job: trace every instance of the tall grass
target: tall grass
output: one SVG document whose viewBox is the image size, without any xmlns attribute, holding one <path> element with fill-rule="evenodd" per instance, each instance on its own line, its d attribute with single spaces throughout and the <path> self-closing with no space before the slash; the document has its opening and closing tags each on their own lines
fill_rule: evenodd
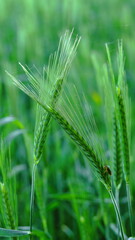
<svg viewBox="0 0 135 240">
<path fill-rule="evenodd" d="M 109 193 L 116 212 L 117 217 L 121 233 L 121 238 L 124 239 L 124 232 L 120 213 L 119 208 L 113 195 L 110 176 L 112 174 L 110 168 L 105 165 L 105 157 L 101 148 L 101 145 L 98 140 L 96 126 L 94 118 L 85 98 L 86 97 L 80 98 L 81 92 L 79 93 L 74 85 L 70 84 L 68 88 L 65 87 L 65 90 L 55 104 L 52 100 L 59 90 L 53 95 L 54 93 L 48 94 L 49 91 L 46 87 L 44 83 L 40 84 L 29 72 L 26 72 L 30 80 L 30 84 L 27 88 L 22 82 L 16 80 L 13 76 L 9 74 L 15 84 L 19 88 L 31 97 L 55 119 L 67 133 L 70 137 L 76 144 L 82 152 L 89 160 L 94 173 L 99 180 L 104 184 Z M 121 143 L 121 150 L 123 158 L 124 171 L 126 180 L 128 184 L 129 174 L 129 148 L 127 126 L 126 116 L 128 110 L 124 109 L 124 106 L 128 106 L 128 99 L 126 94 L 125 96 L 125 103 L 124 103 L 121 95 L 120 88 L 121 88 L 123 92 L 127 93 L 127 88 L 124 81 L 124 71 L 123 52 L 121 43 L 119 43 L 118 48 L 118 68 L 119 72 L 118 77 L 118 88 L 115 87 L 115 80 L 112 67 L 110 54 L 107 46 L 107 52 L 110 70 L 111 77 L 111 81 L 107 83 L 105 78 L 102 85 L 104 89 L 105 95 L 107 98 L 109 95 L 106 91 L 105 84 L 110 85 L 109 89 L 113 93 L 109 92 L 112 96 L 112 107 L 111 111 L 115 113 L 115 122 L 114 120 L 115 128 L 115 138 L 116 144 L 112 147 L 115 149 L 114 160 L 115 161 L 113 165 L 115 165 L 114 172 L 114 178 L 116 189 L 121 183 L 121 157 L 119 156 L 117 157 L 117 152 L 119 155 L 120 147 Z M 130 221 L 132 221 L 132 214 L 130 199 L 130 195 L 128 191 L 129 205 Z M 48 88 L 51 89 L 52 87 L 52 82 L 49 82 Z M 32 186 L 32 195 L 33 193 L 33 184 Z M 116 172 L 117 168 L 120 171 Z M 122 137 L 122 141 L 120 141 L 121 136 Z M 115 179 L 117 175 L 118 180 Z M 108 112 L 107 108 L 105 112 Z M 22 68 L 26 71 L 26 69 Z M 46 96 L 44 96 L 46 92 Z M 120 138 L 119 133 L 120 132 Z M 132 222 L 131 225 L 132 228 Z"/>
<path fill-rule="evenodd" d="M 19 91 L 15 86 L 8 83 L 8 78 L 4 71 L 6 69 L 25 82 L 25 77 L 17 62 L 26 63 L 29 67 L 34 63 L 38 68 L 48 61 L 49 55 L 57 46 L 58 39 L 64 29 L 75 27 L 75 31 L 84 38 L 80 46 L 68 79 L 72 81 L 77 80 L 77 89 L 82 82 L 82 88 L 87 96 L 88 105 L 92 106 L 93 111 L 96 122 L 99 129 L 98 138 L 103 137 L 103 145 L 102 150 L 105 150 L 105 159 L 104 166 L 108 166 L 112 172 L 111 179 L 115 185 L 114 175 L 120 168 L 118 162 L 116 171 L 113 164 L 116 151 L 112 151 L 116 146 L 116 142 L 114 121 L 114 108 L 110 108 L 112 91 L 109 90 L 109 98 L 104 105 L 103 87 L 97 88 L 95 79 L 97 75 L 100 79 L 104 77 L 111 79 L 110 70 L 108 73 L 108 60 L 104 48 L 104 44 L 108 42 L 115 81 L 118 75 L 116 54 L 117 40 L 123 38 L 125 58 L 125 75 L 129 89 L 129 95 L 132 99 L 131 108 L 132 127 L 131 125 L 132 139 L 130 146 L 130 185 L 133 209 L 134 214 L 134 193 L 135 189 L 134 178 L 134 90 L 134 77 L 135 73 L 134 64 L 135 60 L 134 41 L 134 3 L 132 0 L 126 1 L 103 1 L 102 3 L 98 0 L 85 1 L 85 5 L 82 0 L 68 1 L 45 1 L 39 0 L 38 2 L 23 0 L 19 2 L 16 0 L 12 2 L 8 0 L 0 2 L 1 15 L 0 16 L 1 36 L 0 55 L 1 63 L 0 86 L 0 135 L 4 132 L 7 140 L 5 146 L 10 145 L 12 162 L 11 167 L 11 175 L 17 179 L 16 187 L 18 202 L 18 218 L 19 226 L 29 226 L 29 201 L 31 182 L 31 176 L 34 152 L 33 147 L 36 108 L 35 103 Z M 38 165 L 36 180 L 33 221 L 33 234 L 38 234 L 32 238 L 44 239 L 43 231 L 38 231 L 34 228 L 43 229 L 48 229 L 54 239 L 81 239 L 84 231 L 89 233 L 90 238 L 99 239 L 115 239 L 119 236 L 119 232 L 114 224 L 115 218 L 113 207 L 104 188 L 91 172 L 89 161 L 83 159 L 82 155 L 55 121 L 52 119 L 41 156 L 41 160 Z M 119 205 L 125 232 L 130 236 L 130 230 L 124 179 L 122 174 L 121 186 L 117 187 L 113 186 L 114 193 L 118 196 L 115 192 L 119 192 Z M 95 55 L 95 62 L 97 66 L 95 73 L 91 61 L 91 55 Z M 103 117 L 105 104 L 108 104 L 108 114 L 104 119 Z M 1 227 L 6 227 L 3 221 L 2 214 L 0 214 L 0 223 Z M 85 216 L 85 223 L 83 218 L 79 222 L 79 216 Z M 73 178 L 71 189 L 68 183 Z M 78 192 L 75 184 L 78 178 Z M 0 173 L 0 180 L 2 183 L 2 177 Z M 123 164 L 121 171 L 123 175 Z M 75 211 L 77 207 L 79 214 Z M 104 127 L 107 121 L 107 128 Z M 109 116 L 111 109 L 111 118 Z M 20 215 L 20 209 L 23 209 Z M 108 147 L 108 139 L 110 143 Z"/>
</svg>

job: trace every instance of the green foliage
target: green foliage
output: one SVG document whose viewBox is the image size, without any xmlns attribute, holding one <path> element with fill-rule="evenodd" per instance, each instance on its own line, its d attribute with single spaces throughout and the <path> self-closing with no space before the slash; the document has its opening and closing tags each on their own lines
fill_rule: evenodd
<svg viewBox="0 0 135 240">
<path fill-rule="evenodd" d="M 134 66 L 135 58 L 134 37 L 134 1 L 109 0 L 111 1 L 88 0 L 84 1 L 80 0 L 70 1 L 51 1 L 43 0 L 35 1 L 29 0 L 0 1 L 1 14 L 0 19 L 1 34 L 0 55 L 1 64 L 0 87 L 0 134 L 4 141 L 4 151 L 6 155 L 10 146 L 10 157 L 6 157 L 2 163 L 4 175 L 0 169 L 0 181 L 6 188 L 15 225 L 15 229 L 23 229 L 29 232 L 29 227 L 19 228 L 17 226 L 29 226 L 31 177 L 34 153 L 40 161 L 38 165 L 35 187 L 35 194 L 33 218 L 33 239 L 57 239 L 62 240 L 71 239 L 112 239 L 120 238 L 120 234 L 111 202 L 105 188 L 97 180 L 92 172 L 101 180 L 101 172 L 111 180 L 113 189 L 119 192 L 119 204 L 126 240 L 131 236 L 130 225 L 127 208 L 127 199 L 123 177 L 130 182 L 127 186 L 128 192 L 132 200 L 133 214 L 133 224 L 134 222 L 134 198 L 135 190 L 134 171 L 135 167 L 134 158 L 135 150 L 134 145 L 135 117 L 134 94 L 135 85 L 134 80 L 135 70 Z M 5 69 L 18 79 L 28 88 L 30 77 L 39 82 L 49 76 L 53 79 L 46 84 L 47 91 L 43 91 L 42 98 L 47 105 L 46 109 L 40 106 L 36 107 L 35 103 L 13 85 L 5 72 Z M 82 37 L 75 59 L 73 53 L 74 62 L 68 62 L 70 70 L 62 85 L 63 89 L 56 102 L 52 105 L 52 97 L 55 91 L 56 76 L 65 71 L 64 66 L 67 59 L 66 54 L 75 45 L 76 33 Z M 74 32 L 62 58 L 55 53 L 49 60 L 50 53 L 56 50 L 59 38 L 65 30 L 74 28 Z M 3 202 L 1 192 L 0 197 L 0 227 L 8 228 L 6 212 Z M 125 117 L 121 119 L 116 89 L 120 89 Z M 86 142 L 89 154 L 93 157 L 89 161 L 81 156 L 86 152 Z M 68 124 L 67 135 L 55 120 L 59 121 L 66 130 Z M 18 62 L 22 63 L 24 71 L 18 66 Z M 84 146 L 80 136 L 85 140 Z M 55 119 L 52 118 L 52 110 L 55 110 L 53 114 Z M 132 203 L 128 200 L 130 209 Z M 118 39 L 122 39 L 123 47 L 121 43 Z M 115 157 L 119 155 L 119 149 L 121 158 Z M 76 142 L 78 148 L 72 143 Z M 36 117 L 36 129 L 35 126 L 35 115 Z M 132 101 L 128 100 L 130 95 Z M 108 173 L 110 169 L 112 176 Z M 56 60 L 60 61 L 59 66 Z M 57 120 L 61 115 L 62 119 Z M 105 49 L 105 45 L 107 50 L 107 56 Z M 45 66 L 43 71 L 41 66 Z M 70 138 L 74 139 L 71 143 Z M 94 158 L 92 155 L 94 149 Z M 93 114 L 95 119 L 93 122 Z"/>
<path fill-rule="evenodd" d="M 30 234 L 31 233 L 27 231 L 13 230 L 0 228 L 0 237 L 17 237 L 26 236 Z"/>
</svg>

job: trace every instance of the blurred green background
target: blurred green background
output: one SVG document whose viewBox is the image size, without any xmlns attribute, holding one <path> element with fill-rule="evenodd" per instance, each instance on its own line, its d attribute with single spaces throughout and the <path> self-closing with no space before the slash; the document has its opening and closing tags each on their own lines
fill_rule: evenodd
<svg viewBox="0 0 135 240">
<path fill-rule="evenodd" d="M 72 68 L 69 75 L 69 80 L 76 79 L 81 83 L 92 107 L 99 130 L 104 140 L 104 145 L 107 150 L 106 130 L 103 112 L 102 100 L 96 83 L 96 79 L 98 72 L 93 67 L 92 55 L 96 56 L 98 64 L 102 67 L 107 60 L 105 47 L 105 43 L 108 43 L 113 61 L 114 71 L 116 63 L 117 43 L 119 39 L 123 40 L 125 59 L 125 69 L 132 105 L 132 140 L 131 148 L 132 152 L 131 165 L 131 188 L 132 194 L 133 214 L 135 207 L 135 202 L 133 197 L 135 194 L 134 170 L 135 165 L 134 161 L 135 152 L 134 147 L 135 133 L 135 125 L 134 121 L 135 111 L 134 101 L 135 101 L 135 32 L 134 28 L 135 12 L 135 2 L 132 0 L 127 1 L 125 0 L 84 0 L 49 0 L 24 0 L 20 1 L 16 0 L 0 0 L 0 68 L 1 72 L 0 77 L 0 137 L 6 139 L 6 149 L 10 148 L 11 162 L 11 176 L 16 177 L 17 207 L 17 211 L 19 226 L 29 226 L 29 211 L 31 176 L 31 165 L 33 157 L 33 136 L 34 132 L 36 104 L 18 89 L 12 85 L 10 80 L 4 71 L 7 70 L 19 79 L 23 78 L 24 74 L 18 63 L 27 64 L 32 71 L 36 71 L 34 65 L 42 74 L 42 67 L 48 63 L 49 55 L 57 49 L 59 39 L 62 33 L 67 29 L 72 30 L 74 27 L 74 34 L 79 34 L 82 38 Z M 41 230 L 35 239 L 50 239 L 41 234 L 46 227 L 46 219 L 48 232 L 54 240 L 78 239 L 83 240 L 116 239 L 115 231 L 116 229 L 116 219 L 113 207 L 105 190 L 95 178 L 91 172 L 89 164 L 82 156 L 78 150 L 59 126 L 53 120 L 45 146 L 43 156 L 38 168 L 37 184 L 35 201 L 34 220 L 33 219 L 35 229 Z M 121 200 L 121 212 L 123 217 L 124 227 L 129 230 L 125 190 L 125 185 L 120 192 Z M 1 227 L 5 227 L 2 217 L 0 216 Z"/>
</svg>

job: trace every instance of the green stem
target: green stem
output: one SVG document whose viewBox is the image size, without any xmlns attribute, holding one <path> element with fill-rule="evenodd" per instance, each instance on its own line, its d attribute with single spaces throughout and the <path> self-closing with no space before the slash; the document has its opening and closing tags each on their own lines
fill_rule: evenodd
<svg viewBox="0 0 135 240">
<path fill-rule="evenodd" d="M 32 179 L 31 192 L 30 207 L 30 232 L 32 233 L 33 218 L 33 214 L 34 202 L 34 195 L 35 181 L 35 175 L 37 164 L 34 163 L 33 165 L 32 174 Z M 32 239 L 32 235 L 30 235 L 30 239 Z"/>
<path fill-rule="evenodd" d="M 125 240 L 124 236 L 123 225 L 122 227 L 122 222 L 120 214 L 119 209 L 113 194 L 111 190 L 109 192 L 112 202 L 114 206 L 117 217 L 118 220 L 121 233 L 121 236 L 122 240 Z"/>
<path fill-rule="evenodd" d="M 119 199 L 119 188 L 116 187 L 115 196 L 117 205 L 119 209 L 120 212 Z M 118 233 L 117 240 L 121 239 L 119 237 L 119 235 L 120 231 L 118 219 L 117 217 L 117 223 Z"/>
<path fill-rule="evenodd" d="M 116 186 L 115 196 L 117 205 L 118 205 L 118 209 L 119 207 L 119 190 Z"/>
<path fill-rule="evenodd" d="M 127 194 L 128 206 L 129 215 L 130 221 L 130 226 L 131 236 L 133 236 L 133 223 L 132 208 L 131 201 L 130 188 L 128 183 L 126 183 L 126 190 Z"/>
</svg>

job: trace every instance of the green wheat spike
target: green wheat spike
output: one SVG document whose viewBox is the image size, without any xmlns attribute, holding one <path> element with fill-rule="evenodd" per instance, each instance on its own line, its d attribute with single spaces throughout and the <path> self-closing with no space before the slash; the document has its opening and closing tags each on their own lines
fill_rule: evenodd
<svg viewBox="0 0 135 240">
<path fill-rule="evenodd" d="M 107 189 L 110 189 L 111 187 L 110 178 L 106 172 L 105 174 L 104 168 L 102 164 L 101 159 L 99 159 L 93 148 L 90 146 L 88 146 L 88 145 L 84 138 L 80 135 L 78 131 L 73 128 L 59 113 L 52 109 L 51 111 L 53 118 L 55 118 L 62 127 L 76 144 L 80 149 L 85 156 L 90 160 L 91 166 L 93 169 L 95 174 L 100 181 L 105 185 Z"/>
<path fill-rule="evenodd" d="M 122 180 L 122 159 L 121 152 L 120 137 L 119 126 L 118 119 L 117 119 L 115 114 L 114 113 L 113 122 L 113 175 L 114 183 L 116 188 L 120 188 Z"/>
<path fill-rule="evenodd" d="M 51 114 L 46 112 L 47 111 L 40 110 L 43 112 L 41 118 L 39 125 L 35 134 L 34 141 L 34 160 L 37 164 L 38 163 L 43 151 L 44 144 L 46 139 L 50 124 L 51 120 Z M 64 79 L 59 79 L 56 83 L 54 87 L 53 93 L 52 96 L 52 100 L 51 105 L 54 106 L 55 106 L 55 102 L 56 103 L 61 91 L 63 80 Z M 40 109 L 40 105 L 39 107 L 38 105 L 39 111 L 37 111 L 37 114 L 39 114 Z"/>
<path fill-rule="evenodd" d="M 32 97 L 36 100 L 38 98 L 39 102 L 43 102 L 45 97 L 46 101 L 48 99 L 49 104 L 54 107 L 58 99 L 61 92 L 62 86 L 67 76 L 73 60 L 76 53 L 77 48 L 80 41 L 80 37 L 76 36 L 73 40 L 73 32 L 66 31 L 64 35 L 60 39 L 58 48 L 56 52 L 50 56 L 48 66 L 43 69 L 43 77 L 35 77 L 31 71 L 27 68 L 20 64 L 26 75 L 29 82 L 30 92 L 27 87 L 21 82 L 16 82 L 14 77 L 14 83 L 20 86 L 28 95 Z M 35 130 L 34 143 L 34 162 L 37 164 L 39 161 L 42 154 L 43 148 L 45 142 L 49 127 L 51 119 L 51 115 L 44 110 L 40 106 L 37 109 L 37 121 Z"/>
<path fill-rule="evenodd" d="M 6 220 L 7 224 L 7 228 L 8 227 L 12 229 L 15 229 L 15 224 L 14 219 L 13 212 L 11 208 L 11 205 L 8 192 L 4 183 L 0 183 L 0 187 L 2 195 L 3 205 L 4 210 L 7 221 Z"/>
<path fill-rule="evenodd" d="M 44 144 L 46 139 L 50 124 L 51 116 L 51 115 L 45 112 L 44 112 L 41 118 L 41 120 L 39 124 L 39 126 L 36 132 L 34 139 L 34 162 L 37 164 L 38 163 L 40 158 L 42 154 Z"/>
<path fill-rule="evenodd" d="M 129 143 L 128 138 L 127 127 L 126 116 L 124 103 L 122 93 L 120 89 L 121 88 L 117 88 L 117 92 L 118 102 L 119 111 L 121 127 L 121 131 L 122 145 L 122 155 L 123 159 L 124 171 L 126 183 L 129 183 L 130 173 L 130 160 Z"/>
</svg>

